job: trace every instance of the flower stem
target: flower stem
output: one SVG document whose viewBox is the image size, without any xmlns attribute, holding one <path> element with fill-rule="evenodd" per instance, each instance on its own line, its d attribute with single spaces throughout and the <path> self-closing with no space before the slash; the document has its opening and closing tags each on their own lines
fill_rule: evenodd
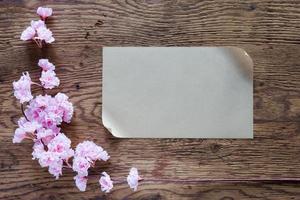
<svg viewBox="0 0 300 200">
<path fill-rule="evenodd" d="M 36 85 L 42 87 L 42 85 L 38 83 L 32 81 L 31 83 L 34 85 Z"/>
<path fill-rule="evenodd" d="M 44 96 L 46 93 L 45 88 L 40 84 L 32 81 L 31 83 L 34 85 L 38 85 L 37 86 L 41 87 L 43 94 Z"/>
<path fill-rule="evenodd" d="M 35 38 L 33 40 L 37 45 L 39 48 L 42 48 L 42 43 L 40 42 L 41 41 Z"/>
<path fill-rule="evenodd" d="M 63 167 L 68 169 L 72 169 L 72 167 L 67 165 L 63 165 Z"/>
<path fill-rule="evenodd" d="M 26 120 L 29 121 L 24 111 L 24 108 L 22 103 L 21 106 L 22 113 Z"/>
<path fill-rule="evenodd" d="M 73 167 L 69 164 L 68 159 L 66 160 L 64 160 L 67 166 L 65 167 L 69 168 L 71 168 Z"/>
</svg>

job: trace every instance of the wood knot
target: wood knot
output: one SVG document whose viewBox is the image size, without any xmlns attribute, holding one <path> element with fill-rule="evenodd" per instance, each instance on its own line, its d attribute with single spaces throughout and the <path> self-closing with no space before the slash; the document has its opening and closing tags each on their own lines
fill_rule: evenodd
<svg viewBox="0 0 300 200">
<path fill-rule="evenodd" d="M 211 147 L 210 148 L 211 152 L 215 153 L 219 151 L 221 149 L 221 145 L 217 144 L 213 144 L 209 146 Z"/>
<path fill-rule="evenodd" d="M 252 11 L 256 10 L 256 5 L 254 4 L 250 4 L 248 8 L 249 11 Z"/>
<path fill-rule="evenodd" d="M 104 24 L 105 23 L 101 20 L 97 20 L 97 22 L 93 25 L 96 26 L 100 26 Z"/>
<path fill-rule="evenodd" d="M 88 38 L 90 35 L 89 31 L 88 33 L 87 31 L 84 38 L 87 39 L 88 39 Z"/>
</svg>

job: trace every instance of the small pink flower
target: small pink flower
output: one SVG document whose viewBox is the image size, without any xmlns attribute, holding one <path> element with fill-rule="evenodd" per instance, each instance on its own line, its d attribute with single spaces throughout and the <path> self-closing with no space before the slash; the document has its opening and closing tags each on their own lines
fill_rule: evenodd
<svg viewBox="0 0 300 200">
<path fill-rule="evenodd" d="M 53 163 L 58 162 L 61 160 L 58 155 L 54 152 L 44 151 L 46 152 L 44 152 L 40 154 L 38 159 L 39 163 L 41 166 L 42 167 L 48 167 L 53 164 Z"/>
<path fill-rule="evenodd" d="M 38 122 L 34 121 L 28 121 L 23 119 L 25 118 L 20 118 L 20 120 L 18 122 L 19 127 L 23 129 L 26 133 L 30 133 L 34 134 L 34 133 L 37 129 L 41 128 L 41 126 Z"/>
<path fill-rule="evenodd" d="M 54 162 L 49 165 L 49 170 L 48 168 L 49 173 L 53 175 L 53 177 L 54 175 L 57 180 L 61 174 L 62 176 L 62 172 L 63 162 L 62 160 L 58 160 L 57 162 Z"/>
<path fill-rule="evenodd" d="M 68 102 L 68 96 L 66 94 L 62 93 L 61 94 L 60 92 L 56 94 L 55 97 L 56 102 L 60 105 L 64 104 L 67 100 Z"/>
<path fill-rule="evenodd" d="M 129 174 L 127 178 L 127 180 L 129 187 L 133 189 L 135 192 L 137 189 L 138 185 L 138 181 L 141 180 L 141 177 L 139 176 L 137 168 L 133 168 L 135 167 L 131 168 Z"/>
<path fill-rule="evenodd" d="M 110 157 L 106 151 L 103 151 L 99 152 L 99 160 L 107 161 Z"/>
<path fill-rule="evenodd" d="M 18 122 L 17 122 L 19 127 L 23 127 L 23 125 L 27 122 L 28 122 L 25 117 L 20 117 L 22 118 L 19 118 Z"/>
<path fill-rule="evenodd" d="M 55 70 L 55 66 L 50 62 L 49 61 L 48 59 L 39 59 L 38 66 L 40 67 L 45 71 L 51 70 L 51 71 Z"/>
<path fill-rule="evenodd" d="M 34 105 L 32 106 L 35 106 L 37 108 L 47 108 L 48 106 L 53 104 L 52 102 L 52 98 L 51 96 L 46 94 L 47 95 L 42 96 L 44 95 L 38 95 L 33 101 Z"/>
<path fill-rule="evenodd" d="M 58 78 L 56 77 L 56 73 L 53 71 L 42 71 L 42 74 L 40 80 L 42 84 L 43 87 L 47 89 L 51 89 L 58 86 L 60 82 Z"/>
<path fill-rule="evenodd" d="M 32 20 L 31 23 L 31 27 L 36 30 L 41 27 L 46 27 L 45 22 L 41 20 L 37 20 L 37 21 Z"/>
<path fill-rule="evenodd" d="M 88 174 L 88 170 L 90 166 L 91 166 L 89 161 L 82 157 L 77 157 L 75 156 L 73 160 L 73 165 L 72 169 L 78 173 L 78 175 L 83 176 L 87 176 Z"/>
<path fill-rule="evenodd" d="M 86 189 L 87 182 L 87 178 L 83 176 L 77 175 L 74 177 L 75 183 L 77 187 L 80 191 L 85 191 Z"/>
<path fill-rule="evenodd" d="M 20 39 L 24 41 L 30 40 L 33 39 L 36 33 L 35 29 L 32 27 L 30 26 L 26 28 L 22 33 Z"/>
<path fill-rule="evenodd" d="M 28 121 L 24 118 L 22 116 L 18 122 L 19 128 L 16 129 L 13 140 L 13 143 L 19 143 L 29 135 L 26 134 L 34 134 L 35 131 L 41 127 L 41 125 L 34 121 Z"/>
<path fill-rule="evenodd" d="M 47 144 L 45 145 L 49 144 L 49 143 L 56 135 L 56 134 L 52 129 L 48 129 L 42 128 L 38 130 L 37 133 L 37 139 L 42 140 L 43 140 L 44 144 Z"/>
<path fill-rule="evenodd" d="M 67 123 L 70 123 L 73 115 L 74 110 L 73 105 L 72 103 L 68 101 L 68 96 L 62 93 L 57 93 L 55 97 L 56 102 L 59 108 L 58 108 L 63 114 L 63 121 Z"/>
<path fill-rule="evenodd" d="M 47 146 L 48 147 L 48 151 L 55 153 L 56 153 L 56 156 L 59 156 L 60 159 L 64 159 L 65 160 L 73 156 L 74 155 L 74 151 L 71 148 L 71 140 L 68 138 L 62 133 L 59 134 L 53 138 Z"/>
<path fill-rule="evenodd" d="M 33 158 L 31 159 L 35 160 L 33 159 L 37 159 L 41 158 L 42 155 L 45 151 L 44 146 L 40 140 L 39 140 L 35 141 L 35 142 L 33 146 L 33 150 L 32 154 Z"/>
<path fill-rule="evenodd" d="M 52 36 L 52 32 L 48 29 L 45 27 L 41 27 L 37 29 L 37 35 L 36 39 L 38 39 L 42 41 L 45 41 L 47 43 L 51 43 L 55 41 L 54 37 Z"/>
<path fill-rule="evenodd" d="M 93 142 L 89 141 L 85 141 L 77 145 L 75 152 L 76 155 L 82 157 L 84 157 L 91 162 L 94 161 L 98 160 L 102 160 L 106 161 L 110 158 L 109 157 L 106 151 L 103 150 L 103 148 L 97 145 Z"/>
<path fill-rule="evenodd" d="M 45 110 L 42 114 L 40 118 L 41 122 L 44 127 L 53 129 L 54 128 L 58 125 L 61 124 L 62 121 L 61 116 L 60 116 L 57 114 L 48 110 Z"/>
<path fill-rule="evenodd" d="M 25 72 L 18 81 L 15 81 L 13 82 L 14 94 L 15 97 L 20 100 L 20 103 L 22 103 L 30 101 L 33 97 L 31 93 L 31 83 L 32 85 L 31 79 L 28 72 Z"/>
<path fill-rule="evenodd" d="M 102 192 L 106 192 L 106 193 L 110 192 L 110 191 L 113 187 L 113 182 L 110 177 L 106 172 L 102 172 L 102 174 L 99 180 L 99 183 L 101 187 Z"/>
<path fill-rule="evenodd" d="M 37 12 L 38 15 L 44 20 L 48 17 L 52 15 L 52 8 L 40 7 L 38 7 Z"/>
<path fill-rule="evenodd" d="M 26 137 L 26 132 L 22 129 L 21 128 L 17 128 L 15 131 L 13 139 L 13 143 L 21 143 Z"/>
</svg>

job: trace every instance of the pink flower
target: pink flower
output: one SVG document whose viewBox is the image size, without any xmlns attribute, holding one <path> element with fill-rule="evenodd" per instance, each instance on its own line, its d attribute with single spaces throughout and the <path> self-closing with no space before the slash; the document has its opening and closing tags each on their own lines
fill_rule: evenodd
<svg viewBox="0 0 300 200">
<path fill-rule="evenodd" d="M 38 39 L 42 41 L 44 40 L 47 43 L 51 43 L 55 41 L 54 37 L 52 36 L 52 32 L 48 29 L 45 27 L 39 27 L 37 30 L 37 35 L 36 39 Z"/>
<path fill-rule="evenodd" d="M 38 130 L 37 133 L 37 139 L 42 140 L 43 140 L 44 144 L 47 144 L 45 145 L 49 144 L 49 143 L 56 135 L 56 134 L 52 129 L 48 129 L 42 128 Z"/>
<path fill-rule="evenodd" d="M 21 143 L 26 137 L 26 132 L 22 129 L 21 128 L 17 128 L 15 131 L 13 139 L 13 143 Z"/>
<path fill-rule="evenodd" d="M 19 128 L 22 128 L 25 132 L 29 133 L 33 133 L 38 129 L 42 126 L 41 125 L 35 121 L 28 121 L 24 118 L 22 116 L 18 122 Z"/>
<path fill-rule="evenodd" d="M 54 98 L 49 95 L 44 95 L 46 96 L 39 95 L 34 99 L 32 100 L 25 111 L 25 113 L 28 119 L 37 121 L 41 124 L 46 128 L 50 128 L 53 130 L 57 130 L 56 126 L 60 124 L 62 121 L 63 113 L 60 113 L 58 106 Z"/>
<path fill-rule="evenodd" d="M 62 93 L 57 93 L 55 97 L 55 99 L 60 111 L 63 113 L 63 121 L 69 123 L 71 122 L 71 119 L 73 115 L 74 110 L 73 105 L 72 103 L 68 101 L 68 96 Z"/>
<path fill-rule="evenodd" d="M 73 160 L 73 165 L 72 169 L 78 173 L 78 175 L 83 176 L 87 176 L 88 174 L 88 170 L 90 166 L 91 166 L 89 161 L 86 159 L 82 157 L 75 156 Z"/>
<path fill-rule="evenodd" d="M 87 182 L 87 178 L 83 176 L 77 175 L 74 177 L 75 183 L 77 187 L 80 191 L 85 191 L 86 189 Z"/>
<path fill-rule="evenodd" d="M 105 161 L 107 161 L 110 157 L 106 151 L 101 151 L 99 154 L 99 159 Z"/>
<path fill-rule="evenodd" d="M 49 61 L 48 59 L 39 59 L 38 66 L 40 67 L 45 71 L 51 70 L 51 71 L 55 70 L 55 66 L 50 62 Z"/>
<path fill-rule="evenodd" d="M 32 27 L 30 26 L 26 28 L 22 33 L 20 39 L 24 41 L 30 40 L 33 39 L 36 33 L 35 29 Z"/>
<path fill-rule="evenodd" d="M 91 162 L 94 161 L 98 160 L 102 160 L 106 161 L 110 158 L 109 157 L 106 151 L 103 150 L 103 148 L 97 145 L 93 142 L 89 141 L 85 141 L 77 145 L 75 152 L 76 156 L 83 157 L 84 157 Z"/>
<path fill-rule="evenodd" d="M 41 125 L 34 121 L 27 121 L 24 117 L 20 118 L 18 122 L 19 128 L 16 129 L 15 134 L 13 139 L 13 143 L 19 143 L 29 135 L 26 134 L 30 133 L 34 134 L 35 131 L 41 127 Z"/>
<path fill-rule="evenodd" d="M 135 192 L 137 189 L 138 185 L 138 181 L 141 180 L 141 177 L 139 176 L 137 168 L 133 168 L 135 167 L 131 168 L 129 174 L 127 178 L 127 180 L 129 187 L 133 189 Z"/>
<path fill-rule="evenodd" d="M 31 23 L 31 27 L 36 30 L 41 27 L 46 27 L 45 22 L 41 20 L 37 20 L 37 21 L 32 20 Z"/>
<path fill-rule="evenodd" d="M 23 127 L 23 125 L 27 122 L 28 122 L 25 117 L 20 117 L 22 118 L 19 118 L 18 122 L 17 122 L 19 127 Z"/>
<path fill-rule="evenodd" d="M 48 70 L 50 71 L 42 71 L 42 74 L 40 80 L 44 88 L 49 89 L 51 89 L 59 85 L 60 81 L 59 80 L 56 76 L 56 73 L 53 71 L 52 71 Z"/>
<path fill-rule="evenodd" d="M 52 8 L 40 7 L 38 7 L 37 12 L 38 15 L 44 20 L 48 17 L 52 15 Z"/>
<path fill-rule="evenodd" d="M 33 120 L 38 122 L 43 125 L 44 128 L 49 128 L 58 133 L 59 131 L 57 127 L 59 125 L 64 121 L 68 123 L 70 122 L 73 114 L 73 107 L 72 103 L 68 101 L 68 97 L 64 94 L 63 93 L 59 93 L 54 97 L 49 96 L 51 95 L 43 95 L 45 96 L 40 95 L 36 97 L 36 98 L 32 100 L 25 111 L 25 113 L 29 120 Z"/>
<path fill-rule="evenodd" d="M 66 94 L 62 93 L 61 94 L 60 92 L 56 94 L 55 97 L 56 102 L 60 105 L 62 105 L 66 102 L 68 101 L 68 96 Z"/>
<path fill-rule="evenodd" d="M 44 146 L 40 140 L 39 140 L 35 141 L 35 142 L 33 146 L 33 150 L 32 154 L 33 158 L 31 159 L 35 160 L 33 159 L 37 159 L 41 158 L 42 155 L 45 151 Z"/>
<path fill-rule="evenodd" d="M 31 83 L 32 85 L 31 79 L 28 72 L 25 72 L 18 81 L 15 81 L 13 82 L 14 94 L 15 97 L 20 100 L 20 103 L 22 103 L 30 101 L 33 97 L 31 93 Z"/>
<path fill-rule="evenodd" d="M 64 161 L 66 161 L 66 164 L 68 159 L 74 155 L 74 151 L 71 148 L 71 141 L 62 133 L 60 133 L 51 140 L 50 140 L 48 145 L 47 146 L 48 151 L 45 151 L 44 144 L 39 140 L 36 141 L 33 148 L 34 150 L 32 154 L 33 155 L 33 159 L 38 159 L 39 162 L 42 167 L 49 167 L 48 169 L 49 173 L 56 177 L 57 180 L 61 174 L 62 175 L 63 160 Z"/>
<path fill-rule="evenodd" d="M 47 108 L 49 106 L 53 105 L 53 101 L 51 96 L 46 94 L 47 95 L 42 96 L 44 95 L 39 95 L 30 103 L 37 108 Z"/>
<path fill-rule="evenodd" d="M 48 147 L 48 151 L 55 153 L 56 153 L 56 156 L 59 156 L 60 159 L 64 159 L 65 160 L 73 156 L 74 155 L 74 151 L 71 148 L 71 140 L 68 138 L 62 133 L 59 134 L 53 138 L 47 146 Z"/>
<path fill-rule="evenodd" d="M 48 167 L 53 164 L 59 162 L 61 160 L 58 155 L 58 154 L 54 153 L 56 152 L 44 151 L 46 152 L 42 152 L 39 156 L 38 158 L 39 163 L 41 166 L 42 167 Z"/>
<path fill-rule="evenodd" d="M 49 170 L 48 168 L 49 173 L 53 175 L 53 177 L 54 175 L 57 180 L 61 174 L 62 176 L 62 172 L 63 162 L 62 160 L 58 160 L 57 162 L 54 162 L 49 165 Z"/>
<path fill-rule="evenodd" d="M 110 191 L 113 187 L 113 182 L 110 177 L 106 172 L 102 172 L 102 175 L 99 180 L 99 183 L 101 187 L 102 192 L 106 192 L 106 193 L 110 192 Z"/>
</svg>

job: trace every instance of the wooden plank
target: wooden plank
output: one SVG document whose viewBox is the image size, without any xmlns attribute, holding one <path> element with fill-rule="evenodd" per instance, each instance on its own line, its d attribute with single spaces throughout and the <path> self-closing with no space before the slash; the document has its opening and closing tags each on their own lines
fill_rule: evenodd
<svg viewBox="0 0 300 200">
<path fill-rule="evenodd" d="M 36 48 L 33 44 L 20 41 L 19 37 L 22 30 L 28 25 L 30 20 L 37 18 L 34 11 L 41 3 L 33 1 L 0 1 L 0 120 L 0 199 L 118 199 L 122 198 L 133 199 L 222 199 L 297 199 L 299 195 L 300 161 L 299 129 L 300 103 L 300 39 L 300 1 L 195 1 L 170 1 L 150 0 L 138 1 L 105 0 L 101 1 L 49 1 L 42 4 L 53 7 L 55 15 L 48 21 L 56 39 L 55 43 L 42 50 Z M 254 140 L 229 140 L 129 139 L 114 139 L 101 123 L 101 75 L 102 46 L 204 46 L 231 45 L 244 48 L 252 57 L 255 65 L 254 74 L 254 124 L 255 136 Z M 103 197 L 99 190 L 96 177 L 92 180 L 87 192 L 81 193 L 74 187 L 73 174 L 68 172 L 56 182 L 46 170 L 39 167 L 36 161 L 31 160 L 31 144 L 27 142 L 19 145 L 13 145 L 11 141 L 16 122 L 21 115 L 18 102 L 13 98 L 11 82 L 19 77 L 22 71 L 29 71 L 35 81 L 39 78 L 39 70 L 36 64 L 40 57 L 48 57 L 57 67 L 57 74 L 61 80 L 61 87 L 51 92 L 63 91 L 67 93 L 75 106 L 75 115 L 71 124 L 63 127 L 64 132 L 71 138 L 74 146 L 81 141 L 90 139 L 106 148 L 112 157 L 108 164 L 99 163 L 91 173 L 95 177 L 104 170 L 110 173 L 113 178 L 124 178 L 130 166 L 134 165 L 140 169 L 145 181 L 138 192 L 132 194 L 125 184 L 118 184 L 114 193 Z M 276 180 L 294 180 L 295 182 L 281 182 Z M 35 95 L 40 92 L 38 88 L 34 88 Z M 203 180 L 216 181 L 203 184 Z M 274 180 L 267 183 L 261 180 Z M 239 179 L 246 182 L 236 183 Z"/>
<path fill-rule="evenodd" d="M 260 200 L 264 199 L 281 200 L 300 200 L 300 185 L 296 183 L 284 182 L 224 182 L 218 183 L 206 182 L 185 182 L 181 183 L 175 181 L 171 182 L 167 181 L 150 181 L 142 183 L 139 190 L 134 193 L 124 184 L 117 184 L 112 192 L 108 194 L 101 193 L 96 179 L 89 182 L 87 191 L 83 193 L 75 189 L 74 186 L 69 184 L 71 179 L 62 178 L 60 181 L 56 181 L 42 180 L 42 179 L 38 182 L 20 186 L 17 183 L 14 188 L 8 189 L 0 193 L 0 199 L 7 200 L 32 199 L 72 199 L 76 200 L 89 199 L 108 199 L 113 200 L 126 199 L 130 200 L 135 199 L 153 199 L 157 200 L 170 199 L 178 199 L 185 200 L 189 199 L 222 200 L 240 199 L 247 200 Z"/>
</svg>

